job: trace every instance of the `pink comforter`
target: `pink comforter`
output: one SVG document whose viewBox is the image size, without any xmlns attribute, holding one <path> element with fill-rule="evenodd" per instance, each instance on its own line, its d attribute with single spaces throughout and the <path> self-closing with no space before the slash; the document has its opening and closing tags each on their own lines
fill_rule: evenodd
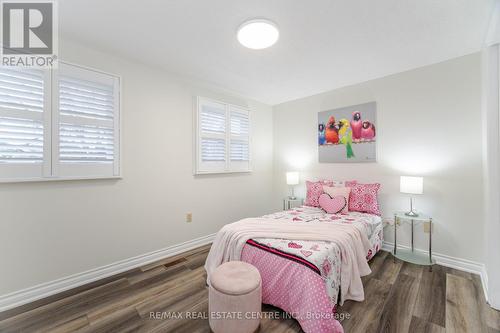
<svg viewBox="0 0 500 333">
<path fill-rule="evenodd" d="M 343 333 L 344 331 L 340 323 L 336 319 L 321 276 L 305 266 L 249 245 L 245 245 L 241 256 L 241 260 L 249 263 L 258 268 L 262 279 L 262 302 L 268 304 L 279 307 L 291 315 L 298 321 L 305 332 L 318 333 Z"/>
<path fill-rule="evenodd" d="M 326 286 L 322 276 L 307 266 L 285 258 L 251 245 L 244 244 L 241 248 L 237 259 L 250 263 L 259 269 L 263 280 L 262 289 L 263 302 L 280 308 L 297 319 L 304 331 L 310 333 L 344 332 L 342 326 L 336 319 L 337 317 L 333 310 L 334 306 L 328 295 Z M 291 220 L 297 221 L 297 214 L 302 214 L 299 221 L 317 221 L 329 222 L 340 219 L 338 217 L 326 214 L 320 210 L 316 212 L 311 208 L 306 209 L 302 208 L 299 210 L 282 212 L 267 216 L 267 218 Z M 365 260 L 371 259 L 380 249 L 382 242 L 382 229 L 378 230 L 379 221 L 369 221 L 358 222 L 366 227 L 361 229 L 370 237 L 371 247 Z M 355 223 L 354 217 L 349 216 L 345 223 Z"/>
<path fill-rule="evenodd" d="M 346 300 L 364 301 L 364 292 L 361 277 L 372 273 L 366 261 L 366 254 L 370 248 L 370 243 L 366 234 L 352 224 L 329 224 L 318 221 L 314 222 L 297 222 L 264 218 L 248 218 L 224 226 L 220 229 L 215 238 L 205 263 L 205 268 L 207 272 L 207 281 L 209 285 L 211 275 L 218 266 L 227 261 L 240 260 L 243 249 L 249 239 L 268 237 L 295 240 L 309 240 L 334 242 L 339 246 L 341 255 L 341 274 L 340 305 Z"/>
</svg>

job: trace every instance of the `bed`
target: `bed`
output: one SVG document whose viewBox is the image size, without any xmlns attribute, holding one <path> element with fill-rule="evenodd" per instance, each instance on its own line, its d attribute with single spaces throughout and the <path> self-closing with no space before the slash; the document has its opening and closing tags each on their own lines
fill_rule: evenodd
<svg viewBox="0 0 500 333">
<path fill-rule="evenodd" d="M 280 308 L 298 321 L 305 332 L 340 332 L 344 332 L 338 320 L 338 315 L 335 310 L 340 297 L 341 273 L 341 252 L 338 245 L 333 242 L 306 240 L 256 237 L 247 240 L 242 249 L 240 260 L 247 262 L 257 267 L 261 274 L 262 280 L 262 296 L 263 302 Z M 264 216 L 265 221 L 283 221 L 299 223 L 307 223 L 313 228 L 318 225 L 350 225 L 357 229 L 369 239 L 369 249 L 366 254 L 366 261 L 370 260 L 381 248 L 383 236 L 381 218 L 376 215 L 354 212 L 350 212 L 343 214 L 327 214 L 320 208 L 304 206 L 297 208 Z"/>
</svg>

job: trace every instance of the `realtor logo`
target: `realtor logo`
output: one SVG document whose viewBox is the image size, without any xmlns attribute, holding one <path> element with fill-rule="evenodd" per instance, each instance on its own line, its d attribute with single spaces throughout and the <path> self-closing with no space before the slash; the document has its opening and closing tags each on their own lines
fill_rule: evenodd
<svg viewBox="0 0 500 333">
<path fill-rule="evenodd" d="M 56 3 L 50 0 L 44 1 L 36 1 L 24 2 L 16 0 L 5 0 L 1 2 L 2 32 L 2 60 L 1 64 L 5 66 L 52 67 L 57 58 L 55 52 L 57 42 L 56 38 L 57 27 L 55 13 L 55 9 Z"/>
</svg>

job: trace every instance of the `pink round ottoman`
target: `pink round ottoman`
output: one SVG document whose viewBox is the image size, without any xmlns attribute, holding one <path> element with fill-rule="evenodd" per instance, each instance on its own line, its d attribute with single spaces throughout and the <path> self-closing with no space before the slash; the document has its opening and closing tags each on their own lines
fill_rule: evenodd
<svg viewBox="0 0 500 333">
<path fill-rule="evenodd" d="M 209 297 L 209 324 L 214 333 L 251 333 L 257 330 L 260 324 L 261 302 L 261 279 L 259 271 L 253 266 L 247 263 L 240 261 L 231 261 L 220 265 L 212 274 L 210 278 Z"/>
</svg>

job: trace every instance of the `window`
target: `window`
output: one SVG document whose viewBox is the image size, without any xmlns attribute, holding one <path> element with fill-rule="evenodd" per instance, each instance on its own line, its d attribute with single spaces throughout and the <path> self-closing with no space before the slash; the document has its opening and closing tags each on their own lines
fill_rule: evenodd
<svg viewBox="0 0 500 333">
<path fill-rule="evenodd" d="M 50 75 L 41 70 L 29 69 L 23 70 L 0 67 L 0 175 L 1 179 L 25 178 L 40 178 L 47 172 L 46 163 L 50 155 L 50 138 L 46 135 L 47 129 L 50 125 L 50 119 L 44 111 L 50 107 L 50 96 L 46 92 L 46 87 L 50 86 Z"/>
<path fill-rule="evenodd" d="M 58 111 L 56 125 L 58 134 L 55 139 L 58 144 L 58 158 L 54 162 L 57 174 L 62 177 L 95 176 L 119 176 L 119 114 L 118 110 L 119 100 L 119 79 L 110 75 L 65 64 L 60 64 L 56 81 L 58 93 Z"/>
<path fill-rule="evenodd" d="M 23 69 L 0 67 L 0 181 L 10 181 L 114 177 L 120 175 L 119 164 L 119 129 L 119 78 L 108 74 L 60 62 L 57 70 Z"/>
<path fill-rule="evenodd" d="M 247 172 L 251 170 L 250 163 L 250 126 L 249 111 L 245 108 L 207 99 L 198 96 L 195 120 L 196 126 L 195 136 L 196 148 L 195 174 L 238 172 Z"/>
</svg>

